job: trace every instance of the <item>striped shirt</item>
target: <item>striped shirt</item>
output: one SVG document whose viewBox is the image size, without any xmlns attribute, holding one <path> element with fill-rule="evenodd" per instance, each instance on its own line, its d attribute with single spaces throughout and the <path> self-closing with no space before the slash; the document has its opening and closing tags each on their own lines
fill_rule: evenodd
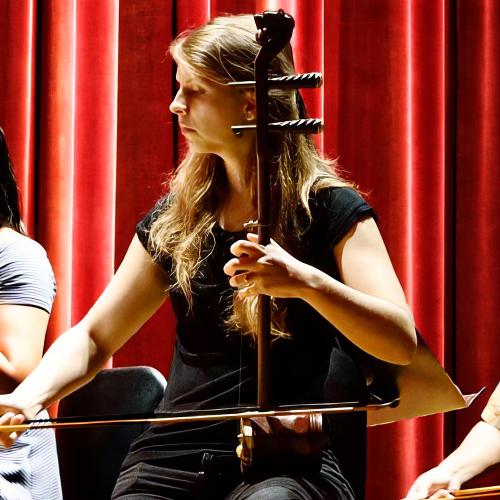
<svg viewBox="0 0 500 500">
<path fill-rule="evenodd" d="M 22 434 L 14 444 L 9 448 L 0 447 L 0 500 L 62 500 L 62 496 L 56 445 L 53 429 L 33 429 Z M 36 418 L 43 419 L 50 418 L 45 410 L 38 414 Z"/>
<path fill-rule="evenodd" d="M 0 304 L 12 304 L 33 306 L 38 307 L 50 313 L 55 294 L 55 282 L 53 272 L 45 251 L 38 243 L 22 235 L 10 236 L 0 243 Z"/>
<path fill-rule="evenodd" d="M 26 431 L 10 448 L 0 447 L 0 500 L 61 500 L 62 498 L 54 430 L 42 429 Z M 38 243 L 13 231 L 2 229 L 0 241 L 0 304 L 11 304 L 38 307 L 50 313 L 55 294 L 55 282 L 53 272 L 45 251 Z M 47 411 L 42 411 L 36 418 L 48 418 Z"/>
</svg>

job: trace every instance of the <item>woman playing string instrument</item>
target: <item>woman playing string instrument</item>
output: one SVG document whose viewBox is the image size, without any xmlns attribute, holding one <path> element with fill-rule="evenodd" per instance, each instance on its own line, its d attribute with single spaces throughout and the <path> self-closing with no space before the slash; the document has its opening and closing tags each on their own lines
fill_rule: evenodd
<svg viewBox="0 0 500 500">
<path fill-rule="evenodd" d="M 366 397 L 366 380 L 353 356 L 358 351 L 399 365 L 411 361 L 416 342 L 412 316 L 374 220 L 374 212 L 351 185 L 337 175 L 334 163 L 323 158 L 306 136 L 282 135 L 271 141 L 273 169 L 272 244 L 262 247 L 243 225 L 256 217 L 255 132 L 232 133 L 231 125 L 254 123 L 256 112 L 254 91 L 229 87 L 226 83 L 253 79 L 253 61 L 259 48 L 255 40 L 255 25 L 251 16 L 220 17 L 197 29 L 180 35 L 170 48 L 177 65 L 178 91 L 170 107 L 190 148 L 172 179 L 169 192 L 137 226 L 137 232 L 115 277 L 82 321 L 55 341 L 34 374 L 13 393 L 0 398 L 5 413 L 0 423 L 22 421 L 91 379 L 110 356 L 124 344 L 169 296 L 177 319 L 175 352 L 161 411 L 243 406 L 255 403 L 255 310 L 257 293 L 274 297 L 273 342 L 271 352 L 271 404 L 328 401 L 359 401 Z M 112 498 L 300 498 L 350 499 L 363 497 L 365 450 L 365 414 L 359 413 L 328 419 L 325 432 L 330 440 L 325 446 L 317 471 L 293 470 L 293 461 L 277 461 L 243 480 L 234 451 L 238 429 L 234 422 L 153 426 L 132 444 Z M 271 90 L 269 105 L 271 122 L 299 117 L 300 107 L 297 91 Z M 275 76 L 295 73 L 290 45 L 271 62 L 271 71 Z M 4 440 L 16 439 L 15 433 Z"/>
</svg>

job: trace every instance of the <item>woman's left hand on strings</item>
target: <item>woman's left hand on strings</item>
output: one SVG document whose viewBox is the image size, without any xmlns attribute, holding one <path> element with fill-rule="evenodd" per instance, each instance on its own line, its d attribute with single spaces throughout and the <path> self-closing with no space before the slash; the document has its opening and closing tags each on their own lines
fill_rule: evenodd
<svg viewBox="0 0 500 500">
<path fill-rule="evenodd" d="M 275 297 L 286 298 L 301 297 L 301 293 L 307 286 L 312 270 L 310 266 L 296 259 L 274 241 L 265 246 L 259 244 L 257 235 L 249 233 L 246 240 L 239 240 L 232 245 L 230 250 L 235 257 L 226 263 L 223 270 L 230 278 L 230 285 L 239 289 L 238 295 L 242 298 L 252 295 L 263 294 Z"/>
</svg>

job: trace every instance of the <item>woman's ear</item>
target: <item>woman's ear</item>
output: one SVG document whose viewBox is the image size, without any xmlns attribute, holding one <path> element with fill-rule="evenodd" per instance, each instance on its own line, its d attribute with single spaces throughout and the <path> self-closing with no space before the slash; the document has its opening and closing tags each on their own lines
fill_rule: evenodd
<svg viewBox="0 0 500 500">
<path fill-rule="evenodd" d="M 256 118 L 256 106 L 255 93 L 252 89 L 251 90 L 245 91 L 245 95 L 244 114 L 246 121 L 254 121 Z"/>
</svg>

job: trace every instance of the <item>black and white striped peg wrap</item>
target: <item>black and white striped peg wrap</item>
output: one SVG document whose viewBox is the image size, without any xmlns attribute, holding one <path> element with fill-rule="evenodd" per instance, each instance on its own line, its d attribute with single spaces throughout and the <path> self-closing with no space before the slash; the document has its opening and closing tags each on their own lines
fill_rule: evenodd
<svg viewBox="0 0 500 500">
<path fill-rule="evenodd" d="M 312 118 L 305 118 L 307 119 L 287 120 L 287 121 L 268 123 L 268 130 L 271 132 L 281 132 L 304 133 L 319 133 L 323 131 L 324 125 L 322 119 Z"/>
<path fill-rule="evenodd" d="M 298 74 L 275 77 L 268 78 L 268 88 L 296 89 L 303 88 L 319 88 L 323 83 L 323 78 L 321 73 L 317 72 L 310 73 Z M 240 82 L 229 82 L 227 86 L 246 87 L 251 87 L 255 86 L 255 81 L 242 81 Z"/>
<path fill-rule="evenodd" d="M 313 134 L 322 132 L 324 127 L 323 121 L 321 119 L 310 118 L 306 119 L 289 120 L 278 122 L 273 122 L 268 124 L 267 129 L 269 132 L 278 133 L 282 133 L 289 132 L 299 134 Z M 256 130 L 256 124 L 251 124 L 249 125 L 237 125 L 231 127 L 233 133 L 238 134 L 247 130 Z"/>
</svg>

